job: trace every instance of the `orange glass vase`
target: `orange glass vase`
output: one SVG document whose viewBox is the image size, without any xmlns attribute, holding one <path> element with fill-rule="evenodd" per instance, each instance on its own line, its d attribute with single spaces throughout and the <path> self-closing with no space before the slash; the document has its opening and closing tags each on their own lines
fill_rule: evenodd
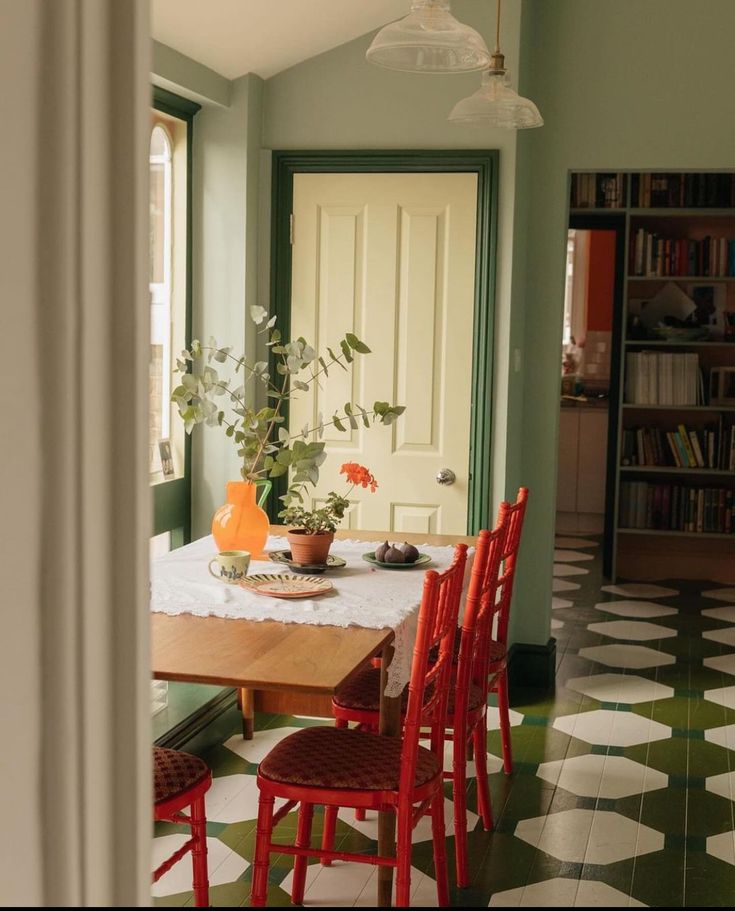
<svg viewBox="0 0 735 911">
<path fill-rule="evenodd" d="M 226 486 L 227 502 L 216 510 L 214 515 L 211 529 L 218 551 L 243 550 L 249 552 L 254 560 L 262 558 L 270 527 L 269 519 L 262 507 L 272 486 L 267 479 L 254 482 L 244 481 L 229 481 Z M 256 493 L 258 487 L 264 488 L 256 502 Z"/>
</svg>

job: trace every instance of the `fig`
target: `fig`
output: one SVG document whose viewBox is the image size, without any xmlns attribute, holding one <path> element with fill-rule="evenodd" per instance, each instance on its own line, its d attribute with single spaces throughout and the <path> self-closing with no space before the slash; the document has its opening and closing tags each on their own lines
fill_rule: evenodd
<svg viewBox="0 0 735 911">
<path fill-rule="evenodd" d="M 404 541 L 400 548 L 404 555 L 404 563 L 415 563 L 419 556 L 419 552 L 416 547 Z"/>
<path fill-rule="evenodd" d="M 380 562 L 385 562 L 385 555 L 389 548 L 389 544 L 387 540 L 377 548 L 374 555 L 376 560 Z"/>
<path fill-rule="evenodd" d="M 383 562 L 397 564 L 406 562 L 403 551 L 396 547 L 390 546 L 385 554 Z"/>
</svg>

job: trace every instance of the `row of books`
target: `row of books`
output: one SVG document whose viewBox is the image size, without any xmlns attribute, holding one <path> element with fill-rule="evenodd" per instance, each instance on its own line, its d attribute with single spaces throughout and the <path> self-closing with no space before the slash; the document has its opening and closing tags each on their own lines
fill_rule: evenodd
<svg viewBox="0 0 735 911">
<path fill-rule="evenodd" d="M 703 207 L 724 208 L 735 206 L 735 174 L 709 173 L 645 173 L 631 175 L 631 203 L 633 207 L 644 208 L 690 208 Z"/>
<path fill-rule="evenodd" d="M 610 172 L 606 173 L 581 173 L 573 174 L 571 180 L 571 197 L 570 204 L 572 208 L 623 208 L 626 204 L 626 186 L 625 175 L 621 172 Z"/>
<path fill-rule="evenodd" d="M 619 524 L 621 528 L 681 531 L 692 533 L 713 533 L 732 534 L 735 530 L 735 490 L 721 487 L 702 487 L 678 484 L 652 484 L 640 481 L 622 481 L 620 487 Z"/>
<path fill-rule="evenodd" d="M 718 423 L 701 428 L 689 428 L 681 423 L 675 429 L 667 430 L 656 427 L 641 427 L 623 430 L 621 444 L 621 465 L 626 466 L 643 466 L 672 467 L 685 469 L 700 468 L 716 470 L 735 471 L 735 423 L 726 424 L 721 414 Z"/>
<path fill-rule="evenodd" d="M 642 351 L 626 353 L 625 402 L 630 404 L 667 405 L 693 405 L 704 404 L 703 380 L 699 366 L 699 354 L 692 352 Z"/>
<path fill-rule="evenodd" d="M 722 276 L 735 276 L 735 240 L 724 237 L 716 237 L 708 235 L 701 239 L 665 237 L 640 227 L 631 237 L 630 258 L 630 274 L 637 276 L 701 276 L 705 277 Z"/>
</svg>

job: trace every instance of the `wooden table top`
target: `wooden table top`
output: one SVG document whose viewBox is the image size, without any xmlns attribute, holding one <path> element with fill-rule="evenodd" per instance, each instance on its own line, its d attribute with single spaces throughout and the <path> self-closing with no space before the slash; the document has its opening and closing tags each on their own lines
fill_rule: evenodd
<svg viewBox="0 0 735 911">
<path fill-rule="evenodd" d="M 195 616 L 188 614 L 173 616 L 153 612 L 151 619 L 153 677 L 160 679 L 231 686 L 262 690 L 285 690 L 330 694 L 378 654 L 393 637 L 391 629 L 346 628 Z M 459 542 L 474 543 L 474 538 L 462 536 L 367 532 L 345 529 L 337 532 L 337 537 L 371 541 L 399 538 L 414 543 L 452 545 Z M 283 527 L 272 526 L 272 534 L 283 534 Z"/>
</svg>

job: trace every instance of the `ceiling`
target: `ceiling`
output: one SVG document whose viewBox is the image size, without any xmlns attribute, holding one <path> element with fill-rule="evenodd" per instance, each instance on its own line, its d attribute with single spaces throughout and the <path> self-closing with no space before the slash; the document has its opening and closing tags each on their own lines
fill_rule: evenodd
<svg viewBox="0 0 735 911">
<path fill-rule="evenodd" d="M 409 0 L 151 0 L 153 38 L 231 79 L 252 72 L 266 79 L 282 70 L 380 27 L 408 13 Z"/>
</svg>

